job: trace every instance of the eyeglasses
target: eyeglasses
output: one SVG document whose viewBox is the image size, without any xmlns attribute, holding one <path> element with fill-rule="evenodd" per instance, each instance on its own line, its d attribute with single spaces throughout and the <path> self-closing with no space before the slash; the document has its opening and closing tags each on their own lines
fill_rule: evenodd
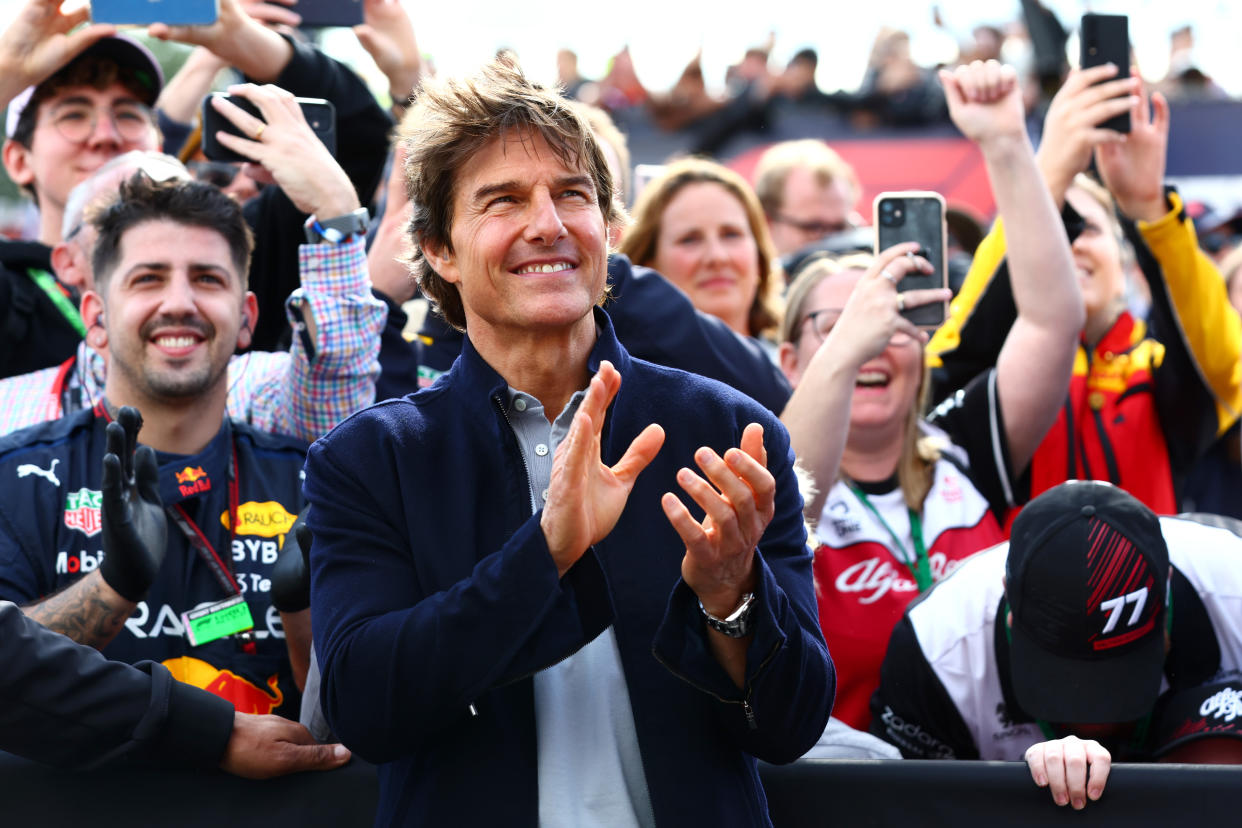
<svg viewBox="0 0 1242 828">
<path fill-rule="evenodd" d="M 805 325 L 809 320 L 812 330 L 821 344 L 830 333 L 842 314 L 843 308 L 828 308 L 810 312 L 804 318 L 801 324 Z M 896 346 L 904 345 L 914 340 L 910 335 L 902 331 L 895 331 L 890 338 L 890 344 Z"/>
<path fill-rule="evenodd" d="M 832 235 L 852 228 L 853 224 L 849 221 L 844 221 L 832 223 L 810 220 L 806 221 L 778 213 L 771 216 L 772 220 L 789 226 L 808 236 L 812 236 L 817 239 Z"/>
<path fill-rule="evenodd" d="M 101 112 L 107 116 L 118 135 L 125 141 L 134 142 L 141 140 L 147 135 L 154 122 L 151 110 L 143 104 L 136 102 L 118 102 L 109 108 L 101 110 L 87 102 L 69 101 L 57 106 L 49 112 L 49 119 L 62 138 L 73 143 L 83 143 L 95 132 Z"/>
</svg>

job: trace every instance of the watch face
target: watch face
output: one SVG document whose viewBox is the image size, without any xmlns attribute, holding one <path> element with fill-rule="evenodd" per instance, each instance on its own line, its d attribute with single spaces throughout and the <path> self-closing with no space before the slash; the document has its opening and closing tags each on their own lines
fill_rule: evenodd
<svg viewBox="0 0 1242 828">
<path fill-rule="evenodd" d="M 738 608 L 726 618 L 722 619 L 712 616 L 700 602 L 700 608 L 707 625 L 727 636 L 734 638 L 743 638 L 751 632 L 751 622 L 755 597 L 753 593 L 748 593 L 743 596 Z"/>
<path fill-rule="evenodd" d="M 363 234 L 367 231 L 369 223 L 369 214 L 364 207 L 345 215 L 334 217 L 318 223 L 317 229 L 324 240 L 334 243 L 338 243 L 351 235 Z"/>
</svg>

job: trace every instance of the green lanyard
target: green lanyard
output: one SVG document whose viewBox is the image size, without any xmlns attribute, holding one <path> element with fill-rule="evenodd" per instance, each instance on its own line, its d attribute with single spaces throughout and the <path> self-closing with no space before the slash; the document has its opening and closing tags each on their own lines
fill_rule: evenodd
<svg viewBox="0 0 1242 828">
<path fill-rule="evenodd" d="M 913 510 L 908 508 L 910 527 L 915 552 L 913 564 L 907 560 L 901 561 L 910 571 L 921 593 L 927 590 L 932 584 L 929 560 L 923 537 L 920 516 Z M 858 499 L 870 512 L 876 520 L 888 533 L 897 549 L 904 553 L 906 550 L 900 539 L 861 489 L 854 484 L 849 487 Z"/>
<path fill-rule="evenodd" d="M 34 268 L 28 268 L 27 272 L 30 277 L 43 291 L 75 330 L 84 338 L 86 334 L 86 329 L 79 312 L 52 275 L 45 270 Z"/>
</svg>

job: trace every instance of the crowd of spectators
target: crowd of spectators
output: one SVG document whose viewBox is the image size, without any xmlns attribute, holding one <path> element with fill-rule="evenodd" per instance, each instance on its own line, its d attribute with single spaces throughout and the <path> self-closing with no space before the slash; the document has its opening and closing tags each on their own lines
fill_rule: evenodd
<svg viewBox="0 0 1242 828">
<path fill-rule="evenodd" d="M 255 777 L 340 766 L 354 752 L 381 765 L 381 820 L 501 819 L 568 825 L 681 823 L 708 811 L 767 819 L 754 758 L 783 763 L 805 756 L 1021 759 L 1058 804 L 1082 808 L 1103 794 L 1111 760 L 1242 761 L 1238 727 L 1186 725 L 1186 711 L 1232 692 L 1242 661 L 1242 609 L 1235 586 L 1242 514 L 1242 255 L 1228 221 L 1187 203 L 1164 181 L 1172 98 L 1220 93 L 1194 63 L 1191 30 L 1174 32 L 1169 77 L 1150 87 L 1109 67 L 1064 67 L 1065 30 L 1039 2 L 1024 3 L 1020 24 L 979 27 L 944 66 L 918 66 L 906 31 L 880 31 L 858 91 L 823 93 L 810 48 L 772 72 L 770 42 L 746 51 L 715 96 L 696 57 L 669 92 L 644 90 L 625 50 L 600 80 L 583 78 L 572 50 L 555 55 L 559 89 L 536 86 L 507 52 L 467 79 L 434 79 L 401 2 L 366 0 L 358 38 L 389 81 L 386 102 L 299 31 L 295 6 L 271 0 L 220 0 L 218 21 L 198 28 L 152 24 L 149 36 L 189 46 L 187 61 L 169 78 L 146 44 L 48 0 L 27 0 L 0 39 L 5 169 L 38 209 L 26 236 L 0 242 L 0 654 L 0 747 L 59 766 L 174 760 Z M 709 155 L 738 131 L 760 130 L 783 106 L 836 113 L 861 135 L 876 127 L 950 123 L 981 154 L 997 211 L 988 226 L 959 210 L 950 227 L 951 267 L 914 242 L 873 251 L 857 172 L 820 139 L 773 144 L 749 180 Z M 695 130 L 698 151 L 637 180 L 621 123 L 638 108 L 663 130 Z M 511 770 L 490 799 L 472 791 L 470 769 Z M 927 305 L 946 309 L 943 325 L 917 327 L 903 313 Z M 902 281 L 956 269 L 943 286 L 905 290 Z M 1099 125 L 1122 112 L 1133 122 L 1126 137 Z M 49 717 L 38 698 L 74 696 L 73 703 Z M 324 98 L 332 108 L 308 115 L 298 98 Z M 209 112 L 236 130 L 217 134 L 201 120 Z M 1043 121 L 1038 148 L 1028 138 L 1028 117 Z M 215 95 L 225 70 L 242 80 Z"/>
</svg>

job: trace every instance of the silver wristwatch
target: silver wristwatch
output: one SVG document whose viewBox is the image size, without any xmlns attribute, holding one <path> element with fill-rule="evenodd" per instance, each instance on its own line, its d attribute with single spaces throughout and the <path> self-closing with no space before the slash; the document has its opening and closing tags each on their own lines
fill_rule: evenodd
<svg viewBox="0 0 1242 828">
<path fill-rule="evenodd" d="M 740 604 L 730 615 L 723 619 L 716 617 L 709 613 L 700 600 L 699 605 L 707 626 L 731 638 L 743 638 L 751 633 L 753 625 L 753 614 L 756 597 L 754 593 L 747 593 L 742 596 Z"/>
<path fill-rule="evenodd" d="M 321 221 L 313 216 L 305 223 L 305 231 L 308 244 L 316 244 L 324 242 L 331 244 L 337 244 L 351 236 L 367 234 L 369 224 L 369 211 L 363 207 L 342 215 Z"/>
</svg>

